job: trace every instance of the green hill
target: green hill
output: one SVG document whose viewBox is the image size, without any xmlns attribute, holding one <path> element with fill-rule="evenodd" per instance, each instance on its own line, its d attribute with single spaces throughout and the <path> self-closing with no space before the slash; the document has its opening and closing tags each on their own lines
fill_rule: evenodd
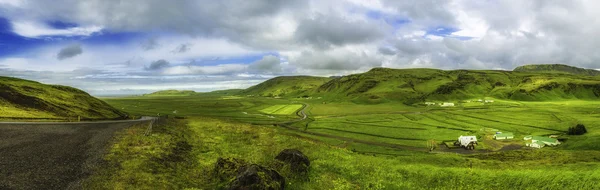
<svg viewBox="0 0 600 190">
<path fill-rule="evenodd" d="M 0 77 L 0 114 L 0 119 L 16 119 L 20 118 L 39 119 L 71 119 L 79 116 L 83 119 L 113 119 L 126 117 L 126 114 L 112 107 L 103 101 L 91 96 L 87 93 L 81 90 L 67 86 L 55 85 L 48 85 L 32 81 L 9 77 Z"/>
<path fill-rule="evenodd" d="M 198 94 L 194 91 L 190 90 L 160 90 L 162 91 L 158 91 L 148 94 L 144 94 L 144 96 L 188 96 Z"/>
<path fill-rule="evenodd" d="M 332 79 L 324 77 L 302 76 L 281 76 L 279 77 L 275 77 L 257 85 L 251 87 L 242 91 L 241 94 L 248 95 L 268 96 L 270 97 L 281 96 L 292 97 L 301 94 L 307 93 Z"/>
<path fill-rule="evenodd" d="M 321 78 L 301 77 L 280 77 L 272 79 L 250 88 L 246 91 L 265 96 L 272 95 L 318 96 L 331 101 L 352 101 L 356 103 L 379 103 L 391 101 L 399 101 L 408 104 L 423 102 L 429 100 L 459 100 L 489 97 L 500 99 L 506 99 L 526 101 L 540 101 L 570 99 L 600 99 L 600 78 L 592 76 L 557 73 L 518 72 L 482 70 L 456 70 L 448 71 L 433 69 L 399 69 L 375 68 L 365 73 L 350 75 L 332 79 L 318 86 L 317 85 L 324 80 L 314 80 Z M 297 88 L 298 84 L 305 85 L 304 88 Z"/>
<path fill-rule="evenodd" d="M 538 64 L 536 65 L 526 65 L 515 68 L 514 71 L 523 72 L 547 72 L 562 73 L 566 73 L 578 75 L 583 75 L 596 76 L 600 75 L 600 71 L 597 70 L 580 68 L 567 65 L 557 64 Z"/>
</svg>

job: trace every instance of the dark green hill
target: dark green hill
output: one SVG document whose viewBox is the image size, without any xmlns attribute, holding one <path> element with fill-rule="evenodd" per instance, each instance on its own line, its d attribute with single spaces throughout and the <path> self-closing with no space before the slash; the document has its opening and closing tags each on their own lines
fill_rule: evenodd
<svg viewBox="0 0 600 190">
<path fill-rule="evenodd" d="M 55 85 L 48 85 L 32 81 L 9 77 L 0 77 L 0 114 L 0 119 L 5 118 L 34 118 L 55 119 L 76 118 L 79 116 L 83 119 L 113 119 L 126 117 L 126 114 L 112 107 L 103 101 L 91 96 L 87 93 L 81 90 L 67 86 Z"/>
<path fill-rule="evenodd" d="M 198 94 L 194 91 L 190 90 L 160 90 L 162 91 L 158 91 L 148 94 L 144 94 L 144 96 L 188 96 Z"/>
<path fill-rule="evenodd" d="M 600 99 L 600 77 L 556 73 L 546 73 L 476 70 L 458 70 L 448 71 L 432 69 L 399 69 L 375 68 L 365 73 L 350 75 L 332 79 L 316 88 L 316 81 L 305 88 L 290 88 L 295 84 L 309 84 L 303 81 L 306 77 L 281 77 L 270 80 L 248 89 L 257 94 L 267 95 L 278 90 L 259 91 L 263 89 L 285 89 L 285 93 L 279 94 L 291 94 L 295 96 L 318 96 L 330 101 L 352 101 L 358 103 L 379 103 L 391 101 L 398 101 L 410 104 L 431 100 L 459 100 L 488 97 L 504 99 L 527 101 L 544 101 L 570 99 Z"/>
<path fill-rule="evenodd" d="M 241 94 L 246 95 L 253 95 L 274 97 L 275 96 L 284 96 L 291 97 L 296 96 L 300 94 L 307 93 L 312 90 L 320 86 L 325 83 L 332 79 L 325 77 L 301 76 L 279 76 L 281 77 L 276 77 L 242 91 Z"/>
<path fill-rule="evenodd" d="M 561 73 L 566 73 L 578 75 L 583 75 L 596 76 L 600 75 L 600 71 L 597 70 L 580 68 L 567 65 L 557 64 L 537 64 L 535 65 L 526 65 L 515 68 L 514 71 L 523 72 L 540 72 Z"/>
</svg>

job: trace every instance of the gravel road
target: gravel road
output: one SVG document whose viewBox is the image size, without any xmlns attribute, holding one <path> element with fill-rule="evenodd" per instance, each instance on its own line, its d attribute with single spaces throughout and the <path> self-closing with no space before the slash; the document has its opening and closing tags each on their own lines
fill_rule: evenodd
<svg viewBox="0 0 600 190">
<path fill-rule="evenodd" d="M 81 189 L 81 180 L 89 176 L 93 167 L 99 165 L 115 132 L 141 122 L 149 122 L 145 120 L 132 121 L 104 122 L 95 123 L 91 122 L 75 123 L 0 123 L 0 189 Z"/>
</svg>

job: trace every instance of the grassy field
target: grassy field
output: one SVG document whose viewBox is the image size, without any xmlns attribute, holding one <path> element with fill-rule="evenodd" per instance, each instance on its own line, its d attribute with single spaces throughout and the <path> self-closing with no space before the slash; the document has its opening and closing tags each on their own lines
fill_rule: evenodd
<svg viewBox="0 0 600 190">
<path fill-rule="evenodd" d="M 126 132 L 112 149 L 119 154 L 108 158 L 121 167 L 110 174 L 105 173 L 102 181 L 110 180 L 104 186 L 111 188 L 130 188 L 149 185 L 164 188 L 221 188 L 226 186 L 226 182 L 200 175 L 211 171 L 217 157 L 234 157 L 275 168 L 272 158 L 281 150 L 287 148 L 296 148 L 306 153 L 313 160 L 308 182 L 282 170 L 283 175 L 290 180 L 289 189 L 496 189 L 500 188 L 583 189 L 597 188 L 595 181 L 600 175 L 596 169 L 600 160 L 600 120 L 600 102 L 578 100 L 538 102 L 526 102 L 498 100 L 492 103 L 459 102 L 456 107 L 422 106 L 409 106 L 399 103 L 366 104 L 347 102 L 329 102 L 313 99 L 285 99 L 254 97 L 245 97 L 232 99 L 219 96 L 191 96 L 187 97 L 136 97 L 103 99 L 110 104 L 136 115 L 168 115 L 186 118 L 177 123 L 165 125 L 175 134 L 157 134 L 150 138 L 138 137 L 137 132 Z M 536 149 L 524 148 L 523 137 L 527 135 L 545 135 L 558 134 L 564 143 L 558 146 Z M 455 140 L 459 135 L 476 135 L 480 141 L 472 155 L 460 149 L 448 150 L 443 148 L 442 142 Z M 179 141 L 186 141 L 191 147 L 184 160 L 171 165 L 153 157 L 161 158 L 175 150 Z M 299 119 L 293 113 L 299 109 L 300 103 L 308 104 L 306 111 L 309 119 L 290 124 L 288 128 L 276 127 L 270 124 Z M 566 135 L 568 128 L 577 124 L 584 124 L 589 132 L 580 136 Z M 515 140 L 494 141 L 491 136 L 498 131 L 515 133 Z M 430 142 L 438 143 L 438 148 L 432 152 L 428 152 Z M 287 115 L 272 114 L 286 110 Z M 130 149 L 118 144 L 134 145 Z"/>
<path fill-rule="evenodd" d="M 261 110 L 260 111 L 267 114 L 278 115 L 288 115 L 293 114 L 301 108 L 302 108 L 302 105 L 298 104 L 290 104 L 288 105 L 277 105 L 271 106 Z"/>
<path fill-rule="evenodd" d="M 346 148 L 331 146 L 325 141 L 313 136 L 288 134 L 289 131 L 271 126 L 257 126 L 202 117 L 192 117 L 185 120 L 171 120 L 157 126 L 151 136 L 143 136 L 144 127 L 131 128 L 122 132 L 107 157 L 107 165 L 84 183 L 86 188 L 95 189 L 225 189 L 230 179 L 215 178 L 215 163 L 218 158 L 235 158 L 277 169 L 286 179 L 286 189 L 516 189 L 589 189 L 600 188 L 596 182 L 600 175 L 598 162 L 600 153 L 596 151 L 572 151 L 545 149 L 502 152 L 464 156 L 453 154 L 431 154 L 418 152 L 397 150 L 399 154 L 395 156 L 354 152 Z M 311 160 L 311 166 L 307 176 L 295 174 L 277 166 L 277 162 L 273 159 L 279 151 L 288 148 L 293 148 L 303 151 Z M 375 151 L 381 148 L 366 146 Z"/>
</svg>

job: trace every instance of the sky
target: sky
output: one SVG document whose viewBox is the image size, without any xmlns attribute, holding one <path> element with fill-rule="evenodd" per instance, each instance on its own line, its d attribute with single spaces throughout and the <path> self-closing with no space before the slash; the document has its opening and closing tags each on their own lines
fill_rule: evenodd
<svg viewBox="0 0 600 190">
<path fill-rule="evenodd" d="M 0 0 L 0 75 L 29 79 L 45 83 L 67 85 L 82 89 L 93 95 L 115 95 L 140 94 L 167 89 L 193 90 L 201 92 L 235 88 L 246 88 L 273 77 L 295 75 L 336 76 L 364 72 L 374 67 L 403 68 L 480 69 L 511 70 L 518 66 L 528 64 L 564 64 L 593 69 L 600 69 L 600 12 L 600 1 L 588 0 L 533 0 L 529 1 L 515 0 L 425 0 L 415 1 L 393 0 L 219 0 L 180 0 L 176 1 L 148 0 Z"/>
</svg>

